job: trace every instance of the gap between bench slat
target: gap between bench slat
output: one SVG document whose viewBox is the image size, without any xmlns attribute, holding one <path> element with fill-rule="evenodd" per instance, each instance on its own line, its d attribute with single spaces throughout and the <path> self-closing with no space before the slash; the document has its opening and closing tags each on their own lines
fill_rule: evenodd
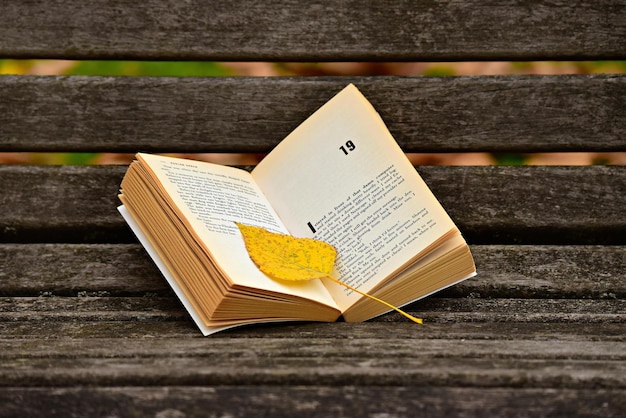
<svg viewBox="0 0 626 418">
<path fill-rule="evenodd" d="M 270 150 L 307 117 L 349 82 L 354 82 L 372 102 L 405 152 L 473 152 L 626 151 L 626 75 L 564 75 L 558 76 L 430 77 L 260 78 L 41 77 L 37 76 L 0 76 L 0 151 L 135 152 L 139 150 L 155 152 L 221 152 L 262 153 Z"/>
</svg>

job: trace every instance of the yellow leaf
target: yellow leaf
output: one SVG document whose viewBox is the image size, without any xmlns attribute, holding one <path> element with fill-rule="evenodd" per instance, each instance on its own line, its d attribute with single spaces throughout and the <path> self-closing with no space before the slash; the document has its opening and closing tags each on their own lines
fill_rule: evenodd
<svg viewBox="0 0 626 418">
<path fill-rule="evenodd" d="M 395 310 L 414 322 L 421 324 L 423 319 L 417 318 L 382 300 L 361 291 L 331 276 L 336 256 L 336 251 L 334 247 L 325 242 L 308 238 L 299 238 L 271 232 L 263 228 L 236 223 L 243 236 L 245 245 L 250 257 L 263 273 L 273 279 L 294 281 L 321 278 L 327 278 L 351 290 L 385 305 L 390 308 Z"/>
<path fill-rule="evenodd" d="M 308 238 L 297 238 L 287 235 L 270 232 L 263 228 L 236 223 L 242 233 L 247 250 L 251 258 L 261 271 L 273 279 L 288 280 L 309 280 L 328 276 L 332 271 L 337 253 L 334 247 L 324 242 Z"/>
</svg>

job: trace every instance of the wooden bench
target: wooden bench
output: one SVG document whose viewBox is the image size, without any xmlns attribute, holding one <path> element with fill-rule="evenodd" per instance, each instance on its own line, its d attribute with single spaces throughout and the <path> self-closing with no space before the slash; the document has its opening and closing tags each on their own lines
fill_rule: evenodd
<svg viewBox="0 0 626 418">
<path fill-rule="evenodd" d="M 203 338 L 116 211 L 118 188 L 126 166 L 0 166 L 0 416 L 246 416 L 623 416 L 626 406 L 626 171 L 624 166 L 553 166 L 421 167 L 417 168 L 464 233 L 475 256 L 479 276 L 407 308 L 427 321 L 420 327 L 393 313 L 365 323 L 302 323 L 245 327 Z M 549 76 L 189 78 L 0 76 L 0 152 L 265 152 L 348 82 L 354 82 L 378 109 L 405 152 L 626 152 L 626 75 L 553 75 Z M 22 58 L 259 61 L 501 61 L 626 59 L 626 4 L 618 0 L 517 2 L 451 1 L 319 2 L 293 1 L 189 2 L 154 0 L 139 2 L 66 0 L 0 3 L 0 58 Z"/>
</svg>

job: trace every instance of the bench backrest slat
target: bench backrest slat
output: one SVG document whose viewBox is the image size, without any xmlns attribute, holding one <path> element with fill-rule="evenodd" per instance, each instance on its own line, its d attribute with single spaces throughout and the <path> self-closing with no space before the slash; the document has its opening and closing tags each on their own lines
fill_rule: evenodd
<svg viewBox="0 0 626 418">
<path fill-rule="evenodd" d="M 312 112 L 348 82 L 342 79 L 312 78 L 302 79 L 210 78 L 66 77 L 0 76 L 0 151 L 108 151 L 135 152 L 139 150 L 157 152 L 267 152 Z M 590 151 L 626 151 L 626 76 L 597 75 L 593 76 L 533 76 L 426 78 L 351 78 L 373 103 L 404 150 L 410 152 L 488 151 L 495 152 Z"/>
<path fill-rule="evenodd" d="M 106 58 L 239 61 L 244 60 L 277 61 L 351 61 L 368 60 L 401 61 L 591 59 L 626 59 L 626 4 L 616 0 L 528 2 L 512 1 L 415 1 L 397 0 L 364 3 L 347 0 L 316 2 L 257 0 L 226 2 L 155 0 L 132 2 L 121 0 L 54 0 L 43 2 L 8 1 L 0 3 L 0 57 L 93 59 Z"/>
</svg>

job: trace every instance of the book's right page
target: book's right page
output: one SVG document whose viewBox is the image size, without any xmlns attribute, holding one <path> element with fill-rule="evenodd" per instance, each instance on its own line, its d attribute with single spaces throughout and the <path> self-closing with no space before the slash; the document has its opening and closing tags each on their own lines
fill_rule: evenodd
<svg viewBox="0 0 626 418">
<path fill-rule="evenodd" d="M 375 285 L 404 268 L 437 241 L 456 230 L 455 225 L 426 185 L 391 135 L 377 112 L 354 85 L 349 85 L 305 121 L 277 146 L 252 172 L 252 176 L 285 225 L 294 236 L 317 238 L 333 245 L 339 250 L 334 276 L 365 293 L 371 290 Z M 342 311 L 346 309 L 359 299 L 360 295 L 328 280 L 327 285 Z"/>
</svg>

